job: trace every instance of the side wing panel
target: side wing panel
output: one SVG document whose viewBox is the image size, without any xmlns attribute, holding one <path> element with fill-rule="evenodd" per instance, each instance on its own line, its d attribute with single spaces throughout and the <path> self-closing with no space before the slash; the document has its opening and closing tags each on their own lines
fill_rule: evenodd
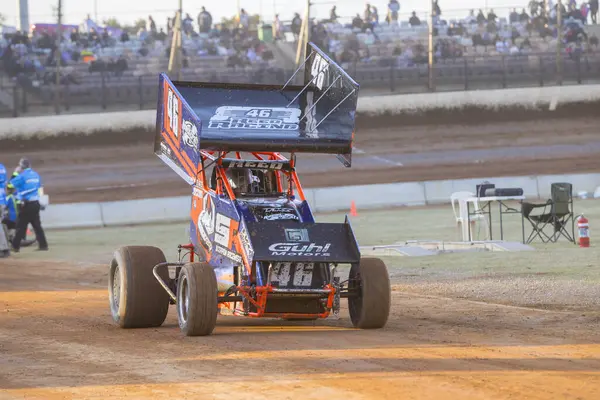
<svg viewBox="0 0 600 400">
<path fill-rule="evenodd" d="M 191 241 L 205 259 L 214 269 L 220 286 L 225 287 L 233 285 L 233 267 L 238 265 L 243 266 L 249 271 L 253 256 L 253 249 L 249 239 L 249 235 L 244 223 L 232 202 L 205 191 L 198 187 L 194 187 L 192 196 L 190 232 Z"/>
<path fill-rule="evenodd" d="M 202 124 L 189 105 L 166 75 L 161 74 L 159 81 L 159 95 L 157 111 L 157 122 L 154 149 L 155 154 L 190 185 L 195 183 L 200 162 L 199 145 L 199 139 L 201 134 Z"/>
</svg>

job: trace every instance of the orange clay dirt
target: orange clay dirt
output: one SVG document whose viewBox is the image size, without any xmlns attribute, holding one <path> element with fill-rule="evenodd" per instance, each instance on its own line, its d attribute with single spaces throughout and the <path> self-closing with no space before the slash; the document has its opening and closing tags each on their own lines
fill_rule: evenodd
<svg viewBox="0 0 600 400">
<path fill-rule="evenodd" d="M 313 322 L 288 322 L 221 317 L 212 336 L 187 338 L 180 334 L 173 305 L 163 327 L 156 329 L 122 330 L 113 325 L 108 308 L 106 266 L 14 260 L 1 262 L 0 302 L 0 399 L 128 398 L 157 398 L 224 399 L 228 398 L 375 399 L 596 399 L 600 398 L 600 332 L 597 313 L 529 309 L 394 291 L 390 319 L 383 330 L 352 330 L 345 306 L 338 319 Z"/>
</svg>

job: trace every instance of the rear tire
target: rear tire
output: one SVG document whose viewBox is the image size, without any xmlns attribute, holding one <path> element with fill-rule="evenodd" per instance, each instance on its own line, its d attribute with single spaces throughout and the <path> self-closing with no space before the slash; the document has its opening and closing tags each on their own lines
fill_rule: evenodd
<svg viewBox="0 0 600 400">
<path fill-rule="evenodd" d="M 169 306 L 169 295 L 153 276 L 153 269 L 155 265 L 166 261 L 164 254 L 159 248 L 148 246 L 126 246 L 118 249 L 115 253 L 110 266 L 108 287 L 110 307 L 113 320 L 122 328 L 141 328 L 158 327 L 162 325 L 166 318 Z M 162 279 L 168 282 L 169 278 L 168 270 L 165 266 L 158 271 Z"/>
<path fill-rule="evenodd" d="M 210 335 L 214 329 L 216 325 L 218 310 L 218 290 L 216 276 L 212 267 L 206 263 L 189 263 L 184 266 L 181 271 L 179 277 L 177 291 L 177 308 L 179 324 L 181 331 L 187 336 L 203 336 Z"/>
<path fill-rule="evenodd" d="M 377 258 L 361 258 L 360 263 L 352 265 L 349 276 L 349 290 L 359 290 L 359 296 L 348 298 L 348 304 L 350 317 L 354 327 L 362 329 L 375 329 L 384 327 L 387 322 L 390 310 L 391 302 L 391 289 L 389 277 L 386 266 L 383 261 Z"/>
</svg>

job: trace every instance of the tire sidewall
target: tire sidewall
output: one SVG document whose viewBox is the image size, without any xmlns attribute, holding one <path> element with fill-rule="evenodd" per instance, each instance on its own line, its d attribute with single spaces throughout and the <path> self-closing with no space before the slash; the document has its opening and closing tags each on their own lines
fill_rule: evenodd
<svg viewBox="0 0 600 400">
<path fill-rule="evenodd" d="M 184 299 L 181 298 L 182 287 L 184 282 L 186 282 L 188 287 L 188 294 L 190 297 L 188 300 L 188 304 L 192 304 L 194 293 L 190 288 L 190 284 L 194 284 L 189 280 L 193 279 L 193 272 L 191 275 L 189 269 L 184 266 L 181 271 L 178 282 L 177 286 L 176 303 L 178 322 L 181 331 L 187 334 L 190 320 L 190 313 L 188 307 L 187 314 L 187 318 L 185 322 L 181 319 L 180 308 L 181 303 Z"/>
<path fill-rule="evenodd" d="M 125 260 L 124 255 L 125 250 L 121 249 L 115 252 L 111 264 L 109 275 L 109 300 L 112 317 L 115 322 L 122 326 L 124 323 L 124 316 L 126 315 L 127 301 L 127 273 L 126 269 L 129 264 Z M 115 308 L 113 293 L 113 287 L 115 272 L 118 266 L 118 270 L 120 281 L 119 306 Z"/>
<path fill-rule="evenodd" d="M 218 304 L 217 299 L 218 293 L 216 277 L 214 270 L 208 263 L 189 263 L 184 266 L 181 271 L 177 287 L 177 310 L 179 327 L 184 335 L 189 336 L 203 336 L 210 335 L 215 327 L 218 314 Z M 183 322 L 180 316 L 180 311 L 179 307 L 182 301 L 182 293 L 183 283 L 187 281 L 189 301 L 189 307 L 187 311 L 187 320 Z M 208 280 L 211 280 L 207 288 Z"/>
</svg>

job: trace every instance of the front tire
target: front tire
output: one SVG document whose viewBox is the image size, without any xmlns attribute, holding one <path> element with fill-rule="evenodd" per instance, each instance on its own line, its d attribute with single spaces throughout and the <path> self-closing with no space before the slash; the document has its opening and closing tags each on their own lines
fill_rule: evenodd
<svg viewBox="0 0 600 400">
<path fill-rule="evenodd" d="M 169 306 L 169 295 L 153 276 L 153 269 L 155 265 L 166 261 L 164 254 L 159 248 L 148 246 L 126 246 L 118 249 L 115 253 L 110 266 L 108 287 L 110 308 L 113 320 L 122 328 L 141 328 L 158 327 L 162 325 L 166 318 Z M 169 281 L 168 269 L 164 267 L 159 270 L 159 274 L 164 281 Z"/>
<path fill-rule="evenodd" d="M 391 306 L 391 287 L 388 272 L 386 266 L 382 260 L 377 258 L 361 258 L 360 263 L 352 265 L 349 276 L 349 290 L 358 292 L 357 296 L 348 298 L 348 304 L 350 317 L 354 327 L 362 329 L 376 329 L 384 327 L 388 319 Z"/>
<path fill-rule="evenodd" d="M 216 325 L 218 310 L 218 290 L 216 276 L 212 267 L 206 263 L 189 263 L 184 266 L 180 272 L 177 290 L 177 306 L 179 325 L 182 332 L 187 336 L 203 336 L 210 335 L 214 329 Z"/>
</svg>

